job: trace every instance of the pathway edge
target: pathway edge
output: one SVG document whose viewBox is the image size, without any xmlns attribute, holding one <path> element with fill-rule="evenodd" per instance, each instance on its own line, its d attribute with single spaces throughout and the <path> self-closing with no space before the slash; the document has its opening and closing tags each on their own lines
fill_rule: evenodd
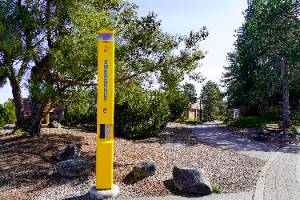
<svg viewBox="0 0 300 200">
<path fill-rule="evenodd" d="M 263 200 L 264 198 L 264 192 L 265 180 L 267 172 L 271 164 L 277 157 L 280 153 L 281 152 L 275 152 L 264 166 L 258 176 L 259 176 L 257 182 L 256 181 L 255 191 L 253 195 L 253 200 Z"/>
</svg>

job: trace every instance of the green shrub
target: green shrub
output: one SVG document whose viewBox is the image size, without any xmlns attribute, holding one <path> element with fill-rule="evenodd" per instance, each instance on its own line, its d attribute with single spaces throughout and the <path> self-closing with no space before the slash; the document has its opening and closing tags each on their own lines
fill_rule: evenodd
<svg viewBox="0 0 300 200">
<path fill-rule="evenodd" d="M 226 117 L 223 115 L 217 115 L 215 118 L 215 120 L 221 121 L 225 121 Z"/>
<path fill-rule="evenodd" d="M 168 106 L 170 110 L 171 115 L 170 119 L 171 121 L 175 121 L 177 119 L 182 117 L 190 107 L 190 101 L 188 95 L 183 92 L 178 90 L 174 90 L 170 92 L 168 92 L 167 96 L 168 102 Z"/>
<path fill-rule="evenodd" d="M 300 114 L 298 113 L 292 112 L 291 117 L 293 126 L 294 125 L 300 126 Z"/>
<path fill-rule="evenodd" d="M 198 124 L 203 123 L 199 120 L 193 119 L 177 119 L 176 122 L 184 123 L 189 124 Z"/>
<path fill-rule="evenodd" d="M 266 124 L 280 124 L 280 116 L 278 115 L 265 115 L 261 116 L 255 116 L 245 117 L 235 120 L 229 124 L 232 126 L 240 128 L 265 128 Z"/>
<path fill-rule="evenodd" d="M 170 115 L 167 98 L 167 95 L 162 92 L 154 91 L 149 91 L 145 90 L 138 86 L 133 85 L 129 87 L 119 87 L 117 90 L 115 109 L 115 134 L 119 136 L 124 137 L 131 139 L 138 139 L 150 137 L 157 135 L 166 125 L 170 118 Z"/>
<path fill-rule="evenodd" d="M 0 103 L 0 127 L 2 127 L 6 124 L 12 124 L 16 123 L 16 119 L 15 108 L 13 101 L 10 99 L 2 105 Z"/>
<path fill-rule="evenodd" d="M 0 117 L 0 128 L 2 128 L 5 124 L 4 118 L 1 116 Z"/>
<path fill-rule="evenodd" d="M 66 101 L 67 110 L 64 121 L 62 121 L 62 123 L 69 126 L 84 125 L 92 125 L 96 127 L 96 100 L 97 102 L 96 95 L 96 90 L 87 90 L 79 88 L 75 89 L 77 90 L 71 91 L 73 92 L 69 94 L 67 103 Z"/>
</svg>

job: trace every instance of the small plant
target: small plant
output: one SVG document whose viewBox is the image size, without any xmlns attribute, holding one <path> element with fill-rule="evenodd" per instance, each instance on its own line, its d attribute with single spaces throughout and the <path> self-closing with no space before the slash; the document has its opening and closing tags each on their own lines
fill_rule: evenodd
<svg viewBox="0 0 300 200">
<path fill-rule="evenodd" d="M 218 194 L 222 193 L 222 191 L 220 187 L 216 185 L 212 187 L 212 192 Z"/>
<path fill-rule="evenodd" d="M 200 120 L 194 119 L 177 119 L 176 122 L 190 124 L 199 124 L 202 122 Z"/>
<path fill-rule="evenodd" d="M 19 135 L 23 134 L 23 133 L 22 129 L 15 129 L 13 133 L 15 135 Z"/>
</svg>

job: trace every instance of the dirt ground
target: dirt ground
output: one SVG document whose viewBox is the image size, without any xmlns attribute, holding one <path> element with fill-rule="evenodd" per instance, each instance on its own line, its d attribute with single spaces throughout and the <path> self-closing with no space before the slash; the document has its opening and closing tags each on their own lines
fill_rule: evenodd
<svg viewBox="0 0 300 200">
<path fill-rule="evenodd" d="M 204 169 L 207 173 L 212 185 L 219 186 L 223 192 L 228 192 L 251 191 L 254 187 L 258 170 L 263 166 L 264 162 L 260 160 L 241 155 L 228 151 L 198 143 L 192 136 L 190 126 L 176 125 L 172 125 L 167 128 L 162 135 L 158 137 L 144 140 L 131 141 L 118 138 L 115 139 L 115 160 L 114 165 L 115 181 L 121 189 L 121 197 L 160 196 L 172 195 L 178 193 L 172 183 L 172 169 L 174 165 L 200 167 Z M 41 136 L 32 138 L 25 135 L 11 135 L 8 131 L 0 133 L 0 199 L 38 199 L 39 195 L 46 192 L 51 191 L 51 188 L 56 188 L 55 193 L 48 196 L 51 200 L 51 195 L 58 199 L 62 199 L 68 196 L 72 196 L 71 191 L 61 191 L 57 189 L 64 186 L 64 190 L 70 186 L 77 186 L 83 183 L 93 183 L 95 178 L 95 164 L 92 165 L 92 171 L 88 176 L 69 179 L 58 176 L 47 176 L 48 172 L 55 169 L 57 163 L 50 159 L 53 153 L 71 143 L 78 142 L 82 143 L 82 156 L 95 163 L 95 156 L 96 134 L 77 129 L 65 128 L 51 129 L 43 127 Z M 130 176 L 130 172 L 135 164 L 143 160 L 154 160 L 157 165 L 157 172 L 155 176 L 149 177 L 141 180 L 137 180 Z M 88 188 L 82 188 L 82 194 L 88 193 Z"/>
</svg>

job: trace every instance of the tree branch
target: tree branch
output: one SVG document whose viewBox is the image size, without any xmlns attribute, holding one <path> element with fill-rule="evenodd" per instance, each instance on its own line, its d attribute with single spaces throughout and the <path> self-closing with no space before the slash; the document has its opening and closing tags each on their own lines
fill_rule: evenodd
<svg viewBox="0 0 300 200">
<path fill-rule="evenodd" d="M 45 13 L 47 32 L 46 30 L 46 35 L 49 48 L 53 48 L 53 46 L 51 38 L 50 22 L 51 12 L 51 0 L 47 0 L 46 3 L 46 8 Z"/>
</svg>

